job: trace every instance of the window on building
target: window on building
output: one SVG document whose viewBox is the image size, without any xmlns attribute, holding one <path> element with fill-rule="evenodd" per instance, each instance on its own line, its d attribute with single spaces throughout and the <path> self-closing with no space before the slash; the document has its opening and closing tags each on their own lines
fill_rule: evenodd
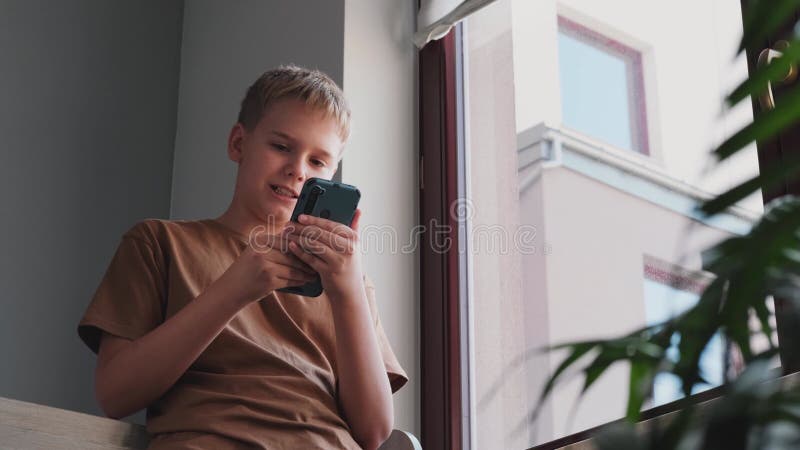
<svg viewBox="0 0 800 450">
<path fill-rule="evenodd" d="M 645 154 L 649 152 L 641 52 L 564 17 L 558 16 L 558 49 L 560 89 L 562 110 L 562 123 L 566 127 L 619 148 Z"/>
<path fill-rule="evenodd" d="M 710 281 L 709 277 L 699 272 L 689 271 L 674 265 L 651 258 L 645 258 L 644 275 L 644 287 L 645 321 L 647 326 L 659 324 L 676 317 L 696 304 L 705 288 Z M 720 385 L 724 382 L 726 346 L 721 336 L 715 335 L 701 355 L 700 364 L 703 377 L 708 383 L 695 386 L 692 395 Z M 654 380 L 652 406 L 658 406 L 680 399 L 684 397 L 680 379 L 674 374 L 658 374 Z M 677 361 L 680 336 L 674 336 L 668 351 L 671 359 Z"/>
</svg>

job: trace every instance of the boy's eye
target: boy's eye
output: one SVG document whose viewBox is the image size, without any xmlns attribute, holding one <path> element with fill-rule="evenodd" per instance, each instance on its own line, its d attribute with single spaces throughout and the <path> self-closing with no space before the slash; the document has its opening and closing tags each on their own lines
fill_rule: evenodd
<svg viewBox="0 0 800 450">
<path fill-rule="evenodd" d="M 288 147 L 282 144 L 274 143 L 271 145 L 278 150 L 281 151 L 288 151 Z"/>
<path fill-rule="evenodd" d="M 323 167 L 325 164 L 325 163 L 319 160 L 314 159 L 312 162 L 313 164 L 319 167 Z"/>
</svg>

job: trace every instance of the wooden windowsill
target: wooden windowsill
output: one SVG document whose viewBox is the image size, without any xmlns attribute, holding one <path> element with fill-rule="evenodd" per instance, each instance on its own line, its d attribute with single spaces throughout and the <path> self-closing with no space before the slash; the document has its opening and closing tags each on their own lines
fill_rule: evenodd
<svg viewBox="0 0 800 450">
<path fill-rule="evenodd" d="M 701 409 L 709 407 L 719 398 L 726 394 L 728 386 L 720 386 L 691 396 L 641 412 L 640 420 L 637 424 L 637 428 L 643 430 L 654 421 L 667 419 L 682 409 L 692 405 L 700 405 Z M 625 421 L 620 419 L 545 443 L 532 447 L 527 450 L 595 450 L 592 437 L 608 426 Z M 800 372 L 779 377 L 769 382 L 777 382 L 786 388 L 800 386 Z"/>
</svg>

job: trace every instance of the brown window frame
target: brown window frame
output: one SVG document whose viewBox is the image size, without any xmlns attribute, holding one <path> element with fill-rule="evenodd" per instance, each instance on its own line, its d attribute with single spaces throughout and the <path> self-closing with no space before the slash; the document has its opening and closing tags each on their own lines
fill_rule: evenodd
<svg viewBox="0 0 800 450">
<path fill-rule="evenodd" d="M 421 381 L 421 438 L 423 448 L 440 449 L 460 449 L 462 445 L 462 429 L 461 334 L 458 250 L 458 228 L 448 213 L 449 205 L 456 201 L 458 193 L 457 169 L 456 74 L 456 49 L 455 30 L 444 37 L 427 44 L 419 53 L 419 137 L 420 219 L 423 230 L 421 241 L 433 245 L 422 245 L 420 265 Z M 434 243 L 443 240 L 451 245 L 443 246 Z"/>
</svg>

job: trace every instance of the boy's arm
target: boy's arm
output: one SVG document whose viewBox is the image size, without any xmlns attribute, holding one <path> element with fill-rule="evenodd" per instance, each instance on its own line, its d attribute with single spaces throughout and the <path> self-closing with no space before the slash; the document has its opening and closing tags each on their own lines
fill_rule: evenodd
<svg viewBox="0 0 800 450">
<path fill-rule="evenodd" d="M 330 299 L 336 336 L 336 351 L 339 401 L 353 435 L 360 445 L 366 449 L 376 449 L 391 433 L 394 420 L 391 388 L 380 350 L 364 285 L 358 248 L 358 227 L 361 211 L 357 209 L 350 228 L 326 219 L 303 215 L 299 216 L 300 223 L 286 230 L 285 234 L 291 242 L 290 249 L 296 256 L 320 274 L 323 286 Z"/>
<path fill-rule="evenodd" d="M 240 308 L 241 303 L 230 299 L 221 285 L 213 284 L 208 290 L 189 303 L 168 320 L 147 334 L 133 341 L 106 333 L 102 337 L 95 374 L 95 391 L 98 403 L 107 416 L 120 419 L 146 407 L 170 388 L 220 332 Z"/>
<path fill-rule="evenodd" d="M 145 335 L 133 341 L 104 333 L 99 350 L 95 376 L 95 391 L 98 402 L 106 415 L 115 418 L 122 418 L 148 406 L 170 388 L 217 336 L 238 311 L 250 303 L 264 297 L 275 289 L 303 284 L 315 279 L 315 273 L 295 258 L 277 251 L 259 253 L 248 247 L 222 276 L 214 282 L 200 295 L 163 323 Z"/>
<path fill-rule="evenodd" d="M 376 449 L 391 433 L 394 421 L 394 416 L 391 389 L 380 351 L 365 291 L 363 284 L 352 293 L 331 299 L 336 336 L 337 372 L 339 383 L 339 400 L 351 429 L 364 449 Z"/>
</svg>

